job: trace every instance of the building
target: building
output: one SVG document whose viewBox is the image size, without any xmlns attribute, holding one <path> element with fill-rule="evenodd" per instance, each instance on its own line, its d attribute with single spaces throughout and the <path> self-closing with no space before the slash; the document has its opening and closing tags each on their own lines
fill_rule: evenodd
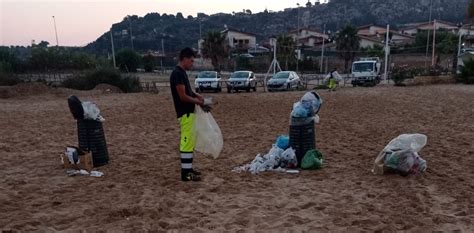
<svg viewBox="0 0 474 233">
<path fill-rule="evenodd" d="M 221 33 L 225 34 L 226 38 L 231 49 L 236 50 L 246 50 L 246 51 L 251 48 L 255 48 L 256 46 L 256 38 L 255 34 L 244 32 L 237 30 L 228 28 L 221 32 Z"/>
<path fill-rule="evenodd" d="M 319 31 L 307 28 L 302 28 L 298 30 L 289 31 L 288 36 L 292 37 L 295 41 L 298 47 L 314 47 L 322 43 L 323 39 L 328 41 L 329 37 L 330 36 Z"/>
<path fill-rule="evenodd" d="M 430 22 L 413 23 L 408 25 L 400 30 L 401 33 L 413 36 L 417 34 L 419 31 L 433 30 L 434 26 L 434 21 Z M 436 30 L 443 30 L 448 31 L 452 33 L 457 34 L 459 28 L 456 24 L 444 21 L 438 20 L 436 20 Z"/>
<path fill-rule="evenodd" d="M 364 48 L 373 47 L 374 45 L 383 46 L 386 38 L 386 34 L 387 30 L 386 27 L 379 26 L 373 25 L 365 25 L 367 26 L 362 26 L 358 28 L 358 35 L 361 39 L 361 47 Z M 400 45 L 404 45 L 413 43 L 415 39 L 413 36 L 400 33 L 399 31 L 394 30 L 390 30 L 390 44 L 395 46 Z"/>
</svg>

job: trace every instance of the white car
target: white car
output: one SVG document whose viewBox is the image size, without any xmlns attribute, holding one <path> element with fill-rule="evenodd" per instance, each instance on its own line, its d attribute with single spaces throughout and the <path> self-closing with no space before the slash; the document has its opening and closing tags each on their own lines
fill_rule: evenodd
<svg viewBox="0 0 474 233">
<path fill-rule="evenodd" d="M 268 80 L 267 84 L 267 88 L 269 91 L 284 90 L 298 89 L 302 84 L 301 85 L 301 80 L 297 73 L 292 71 L 282 71 L 277 73 Z"/>
<path fill-rule="evenodd" d="M 214 71 L 203 71 L 198 73 L 195 80 L 195 89 L 197 93 L 202 92 L 205 90 L 211 90 L 217 93 L 222 91 L 220 74 Z"/>
</svg>

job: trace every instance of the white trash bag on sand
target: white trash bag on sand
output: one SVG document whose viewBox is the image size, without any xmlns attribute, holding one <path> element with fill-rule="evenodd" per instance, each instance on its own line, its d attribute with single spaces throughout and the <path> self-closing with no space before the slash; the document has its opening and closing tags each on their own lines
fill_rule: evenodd
<svg viewBox="0 0 474 233">
<path fill-rule="evenodd" d="M 219 127 L 215 120 L 210 112 L 204 112 L 200 106 L 196 106 L 195 113 L 195 119 L 194 126 L 196 138 L 195 150 L 205 154 L 213 155 L 213 158 L 218 158 L 223 147 L 223 138 Z"/>
<path fill-rule="evenodd" d="M 375 160 L 374 166 L 372 172 L 375 174 L 382 175 L 387 172 L 392 171 L 405 175 L 421 173 L 425 171 L 427 167 L 426 165 L 426 161 L 421 158 L 417 153 L 427 144 L 427 136 L 422 134 L 402 134 L 390 141 L 386 146 L 379 154 Z"/>
</svg>

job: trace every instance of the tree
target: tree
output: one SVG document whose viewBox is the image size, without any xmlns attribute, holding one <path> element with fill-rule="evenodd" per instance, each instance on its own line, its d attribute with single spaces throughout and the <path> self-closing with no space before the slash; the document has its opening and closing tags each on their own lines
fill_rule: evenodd
<svg viewBox="0 0 474 233">
<path fill-rule="evenodd" d="M 217 31 L 209 31 L 205 37 L 202 46 L 202 53 L 205 58 L 210 58 L 213 66 L 215 70 L 219 71 L 221 66 L 220 60 L 225 59 L 229 54 L 229 47 L 225 35 Z"/>
<path fill-rule="evenodd" d="M 146 72 L 152 72 L 155 68 L 155 59 L 153 55 L 149 54 L 148 54 L 144 56 L 143 59 L 144 68 Z"/>
<path fill-rule="evenodd" d="M 283 61 L 284 61 L 285 66 L 285 70 L 288 70 L 288 65 L 291 61 L 295 60 L 294 53 L 296 46 L 295 42 L 292 37 L 290 37 L 286 35 L 280 35 L 277 39 L 277 56 L 278 60 Z"/>
<path fill-rule="evenodd" d="M 366 50 L 367 56 L 372 57 L 380 57 L 384 56 L 384 48 L 381 46 L 376 44 L 372 47 L 370 47 Z"/>
<path fill-rule="evenodd" d="M 252 11 L 250 9 L 246 9 L 248 10 L 245 10 L 245 14 L 246 13 L 250 15 L 252 15 Z"/>
<path fill-rule="evenodd" d="M 357 35 L 357 28 L 354 27 L 350 25 L 347 25 L 336 37 L 336 49 L 338 52 L 339 56 L 343 59 L 344 59 L 344 66 L 345 72 L 348 72 L 348 67 L 349 61 L 353 61 L 355 57 L 356 53 L 356 52 L 360 47 L 360 39 Z"/>
<path fill-rule="evenodd" d="M 117 65 L 122 71 L 131 72 L 136 72 L 136 69 L 140 66 L 141 62 L 141 58 L 140 55 L 133 50 L 126 48 L 128 49 L 123 49 L 119 51 L 116 55 L 116 61 Z"/>
<path fill-rule="evenodd" d="M 468 14 L 467 14 L 469 21 L 471 24 L 474 23 L 473 20 L 474 22 L 474 0 L 470 0 L 468 7 Z"/>
<path fill-rule="evenodd" d="M 19 60 L 15 54 L 11 52 L 9 48 L 7 47 L 0 47 L 0 72 L 13 72 L 17 71 L 17 68 L 19 64 Z"/>
</svg>

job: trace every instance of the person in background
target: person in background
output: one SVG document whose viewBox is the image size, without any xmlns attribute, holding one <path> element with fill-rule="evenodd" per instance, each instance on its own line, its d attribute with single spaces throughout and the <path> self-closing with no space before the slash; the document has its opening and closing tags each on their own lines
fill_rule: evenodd
<svg viewBox="0 0 474 233">
<path fill-rule="evenodd" d="M 204 105 L 204 98 L 200 95 L 192 91 L 191 86 L 186 71 L 192 69 L 195 56 L 194 51 L 190 48 L 185 48 L 180 51 L 179 59 L 179 63 L 172 72 L 170 78 L 170 86 L 174 104 L 180 126 L 180 147 L 181 169 L 181 181 L 201 181 L 201 174 L 193 169 L 193 156 L 196 138 L 195 137 L 194 129 L 195 105 Z"/>
<path fill-rule="evenodd" d="M 338 74 L 337 69 L 338 68 L 334 68 L 331 72 L 330 71 L 326 77 L 325 76 L 324 82 L 327 83 L 327 84 L 329 91 L 335 91 L 336 89 L 337 84 L 341 79 L 342 81 L 342 77 Z"/>
</svg>

